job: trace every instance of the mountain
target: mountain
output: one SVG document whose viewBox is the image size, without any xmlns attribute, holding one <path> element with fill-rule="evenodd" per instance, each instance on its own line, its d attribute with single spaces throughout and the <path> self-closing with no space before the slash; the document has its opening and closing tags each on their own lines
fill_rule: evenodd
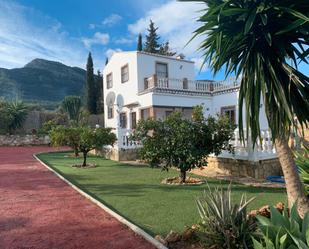
<svg viewBox="0 0 309 249">
<path fill-rule="evenodd" d="M 7 99 L 22 99 L 29 102 L 58 102 L 68 95 L 83 95 L 85 91 L 85 87 L 86 71 L 77 67 L 71 67 L 58 62 L 50 61 L 42 59 L 35 59 L 23 67 L 24 68 L 9 69 L 0 68 L 0 97 L 3 97 Z"/>
</svg>

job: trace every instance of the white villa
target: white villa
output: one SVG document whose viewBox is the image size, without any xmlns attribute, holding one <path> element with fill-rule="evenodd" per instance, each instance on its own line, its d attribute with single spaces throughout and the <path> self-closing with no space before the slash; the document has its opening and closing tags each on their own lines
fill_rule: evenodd
<svg viewBox="0 0 309 249">
<path fill-rule="evenodd" d="M 228 115 L 231 120 L 237 124 L 239 111 L 237 107 L 239 87 L 239 82 L 233 79 L 225 81 L 199 80 L 195 80 L 194 62 L 184 59 L 183 56 L 171 57 L 136 51 L 130 51 L 126 52 L 118 52 L 113 55 L 103 70 L 104 84 L 105 114 L 105 126 L 113 128 L 118 138 L 118 141 L 113 150 L 113 158 L 118 160 L 127 159 L 127 152 L 139 146 L 128 139 L 131 130 L 135 128 L 139 119 L 144 119 L 150 117 L 159 119 L 163 119 L 174 111 L 181 111 L 186 117 L 190 118 L 192 113 L 192 108 L 197 105 L 202 105 L 206 116 L 219 113 Z M 235 147 L 235 154 L 223 153 L 219 157 L 256 162 L 277 158 L 271 142 L 267 120 L 261 103 L 261 112 L 260 123 L 262 131 L 263 140 L 253 152 L 250 146 L 242 145 L 239 139 L 237 128 L 232 142 Z M 247 144 L 251 144 L 249 139 Z"/>
</svg>

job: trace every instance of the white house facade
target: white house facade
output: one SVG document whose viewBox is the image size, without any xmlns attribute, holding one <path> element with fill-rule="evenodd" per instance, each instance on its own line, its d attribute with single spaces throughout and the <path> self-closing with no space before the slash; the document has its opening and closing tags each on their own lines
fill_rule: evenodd
<svg viewBox="0 0 309 249">
<path fill-rule="evenodd" d="M 118 52 L 113 55 L 103 70 L 104 83 L 105 115 L 105 127 L 112 127 L 118 138 L 115 150 L 122 151 L 140 146 L 127 138 L 136 125 L 139 119 L 144 119 L 150 117 L 158 119 L 165 119 L 172 111 L 179 111 L 183 112 L 184 116 L 190 118 L 192 113 L 193 107 L 197 105 L 202 105 L 205 115 L 227 114 L 231 120 L 237 124 L 239 111 L 238 106 L 239 80 L 230 79 L 225 81 L 199 80 L 195 80 L 194 63 L 181 57 L 171 57 L 136 51 L 131 51 L 127 52 Z M 262 103 L 261 105 L 260 126 L 261 126 L 263 139 L 253 152 L 250 146 L 240 144 L 237 128 L 235 131 L 235 136 L 232 142 L 236 149 L 235 155 L 224 153 L 220 156 L 225 157 L 235 157 L 239 159 L 246 159 L 255 161 L 263 159 L 267 159 L 276 157 L 270 138 L 271 134 L 268 130 L 268 125 Z M 248 143 L 250 143 L 250 138 L 248 138 Z"/>
</svg>

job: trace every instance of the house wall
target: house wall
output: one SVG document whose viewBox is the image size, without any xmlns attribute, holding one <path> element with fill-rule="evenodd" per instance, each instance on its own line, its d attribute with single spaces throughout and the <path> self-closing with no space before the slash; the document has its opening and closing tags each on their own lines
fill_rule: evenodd
<svg viewBox="0 0 309 249">
<path fill-rule="evenodd" d="M 105 110 L 105 126 L 114 128 L 118 127 L 119 121 L 119 112 L 127 112 L 128 125 L 130 122 L 128 113 L 136 111 L 136 115 L 138 121 L 140 118 L 140 109 L 144 108 L 148 108 L 152 106 L 161 107 L 187 107 L 191 108 L 197 105 L 203 105 L 205 116 L 221 113 L 221 108 L 228 106 L 235 106 L 236 112 L 235 122 L 238 123 L 239 110 L 238 109 L 238 91 L 226 92 L 211 96 L 195 96 L 166 93 L 151 92 L 140 94 L 138 93 L 144 90 L 144 79 L 150 77 L 155 74 L 155 66 L 157 62 L 168 63 L 168 77 L 176 79 L 186 78 L 193 81 L 195 76 L 194 69 L 194 63 L 189 61 L 166 57 L 158 55 L 153 55 L 142 52 L 132 51 L 130 52 L 120 52 L 114 54 L 106 66 L 103 71 L 104 82 L 106 82 L 106 75 L 113 71 L 113 87 L 108 90 L 104 84 L 104 100 L 109 92 L 114 92 L 116 96 L 114 111 L 114 119 L 107 119 L 107 105 L 104 106 Z M 121 67 L 127 64 L 129 65 L 129 81 L 121 84 Z M 260 118 L 261 129 L 268 129 L 268 124 L 263 106 L 261 109 Z M 123 105 L 127 105 L 131 103 L 137 103 L 136 106 L 125 107 L 119 108 L 116 104 L 118 99 L 123 99 Z M 164 117 L 163 113 L 158 112 L 158 117 Z"/>
<path fill-rule="evenodd" d="M 211 111 L 211 115 L 221 114 L 221 109 L 222 107 L 235 106 L 236 113 L 236 117 L 235 118 L 236 124 L 238 124 L 239 111 L 238 107 L 238 103 L 239 91 L 237 90 L 238 91 L 229 92 L 225 92 L 225 93 L 212 96 L 211 107 L 212 105 Z M 260 111 L 260 125 L 262 130 L 264 129 L 268 129 L 268 122 L 266 116 L 264 107 L 262 101 Z M 243 119 L 245 123 L 245 111 L 243 111 Z"/>
<path fill-rule="evenodd" d="M 137 91 L 137 65 L 136 52 L 122 52 L 120 53 L 115 53 L 112 57 L 109 62 L 105 67 L 103 71 L 104 83 L 103 82 L 104 92 L 104 99 L 106 102 L 106 97 L 110 92 L 114 92 L 116 97 L 114 108 L 114 119 L 108 119 L 107 113 L 108 113 L 106 103 L 104 106 L 105 114 L 106 112 L 105 119 L 105 127 L 117 127 L 118 122 L 117 118 L 119 112 L 125 111 L 126 107 L 120 108 L 117 107 L 117 101 L 122 100 L 123 104 L 124 105 L 132 103 L 136 101 Z M 121 67 L 128 64 L 129 68 L 129 79 L 126 83 L 121 83 Z M 106 76 L 112 72 L 113 74 L 113 87 L 107 90 L 106 81 Z"/>
</svg>

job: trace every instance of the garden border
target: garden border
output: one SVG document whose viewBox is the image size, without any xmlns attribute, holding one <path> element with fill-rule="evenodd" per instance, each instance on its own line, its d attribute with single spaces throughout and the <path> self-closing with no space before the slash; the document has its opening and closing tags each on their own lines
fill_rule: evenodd
<svg viewBox="0 0 309 249">
<path fill-rule="evenodd" d="M 105 211 L 110 215 L 116 219 L 121 223 L 125 225 L 134 232 L 142 237 L 147 241 L 149 242 L 157 248 L 160 249 L 169 249 L 161 243 L 139 227 L 129 221 L 114 211 L 109 208 L 99 201 L 82 190 L 72 183 L 59 173 L 45 163 L 40 159 L 39 160 L 38 155 L 45 153 L 54 153 L 52 152 L 38 152 L 40 153 L 35 153 L 34 152 L 33 157 L 49 170 L 52 172 L 71 187 L 78 192 L 87 199 L 89 200 Z"/>
</svg>

